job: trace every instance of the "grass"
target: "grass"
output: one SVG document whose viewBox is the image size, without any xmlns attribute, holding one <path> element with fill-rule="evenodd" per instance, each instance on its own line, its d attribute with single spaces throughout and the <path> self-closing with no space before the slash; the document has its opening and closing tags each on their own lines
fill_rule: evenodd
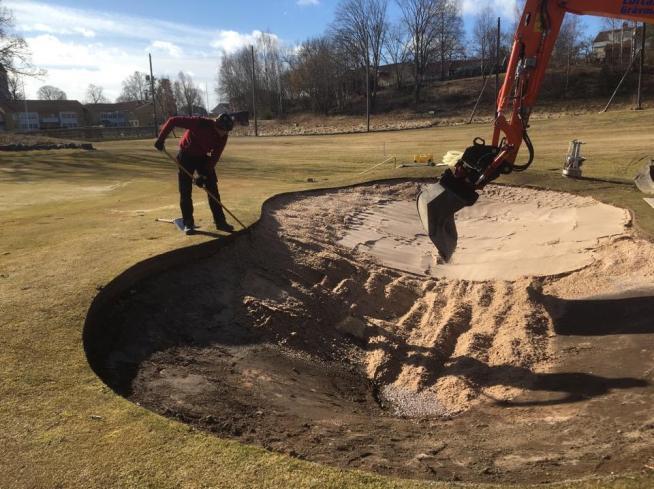
<svg viewBox="0 0 654 489">
<path fill-rule="evenodd" d="M 187 239 L 168 224 L 156 223 L 153 218 L 178 216 L 175 171 L 170 162 L 151 148 L 152 141 L 122 141 L 98 144 L 98 151 L 42 151 L 0 154 L 0 332 L 0 436 L 0 488 L 133 488 L 284 487 L 446 487 L 450 485 L 396 480 L 312 464 L 208 435 L 143 409 L 119 397 L 102 384 L 87 365 L 81 342 L 82 327 L 88 307 L 99 288 L 134 263 L 165 251 L 208 239 L 198 236 Z M 401 162 L 409 162 L 413 153 L 464 149 L 475 136 L 490 134 L 490 128 L 484 125 L 362 135 L 267 138 L 232 138 L 219 168 L 220 186 L 224 202 L 246 224 L 256 221 L 262 200 L 278 192 L 314 187 L 336 186 L 374 178 L 436 175 L 436 170 L 428 168 L 393 169 L 391 164 L 360 176 L 361 172 L 384 159 L 384 154 L 396 154 Z M 535 122 L 531 131 L 538 157 L 531 171 L 502 179 L 509 183 L 572 191 L 631 208 L 643 233 L 654 236 L 654 212 L 629 182 L 636 172 L 635 160 L 654 153 L 654 144 L 649 131 L 651 112 L 618 112 Z M 559 176 L 569 139 L 578 138 L 587 141 L 585 175 L 597 181 L 570 181 Z M 605 487 L 630 489 L 654 486 L 654 479 L 646 474 L 609 480 L 568 483 L 560 487 L 583 489 Z M 208 206 L 197 199 L 196 214 L 201 225 L 209 222 Z"/>
</svg>

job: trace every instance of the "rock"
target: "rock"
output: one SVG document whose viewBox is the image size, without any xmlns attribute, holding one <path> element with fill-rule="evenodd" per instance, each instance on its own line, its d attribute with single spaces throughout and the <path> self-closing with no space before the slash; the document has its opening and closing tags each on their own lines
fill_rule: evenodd
<svg viewBox="0 0 654 489">
<path fill-rule="evenodd" d="M 362 319 L 358 318 L 348 315 L 340 322 L 336 325 L 336 329 L 355 338 L 362 340 L 366 339 L 365 338 L 366 324 Z"/>
<path fill-rule="evenodd" d="M 40 144 L 12 144 L 0 145 L 0 151 L 19 151 L 42 150 L 78 149 L 91 150 L 95 149 L 91 143 L 83 143 L 79 144 L 75 143 L 42 143 Z"/>
</svg>

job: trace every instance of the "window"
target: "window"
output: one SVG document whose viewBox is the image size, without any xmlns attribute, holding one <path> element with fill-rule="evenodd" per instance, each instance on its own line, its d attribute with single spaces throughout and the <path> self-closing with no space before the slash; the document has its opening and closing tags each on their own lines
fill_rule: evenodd
<svg viewBox="0 0 654 489">
<path fill-rule="evenodd" d="M 63 128 L 73 128 L 79 126 L 78 114 L 74 112 L 60 112 L 61 126 Z"/>
<path fill-rule="evenodd" d="M 39 129 L 39 118 L 37 112 L 20 112 L 13 114 L 13 118 L 16 123 L 17 129 L 22 130 L 26 130 Z"/>
<path fill-rule="evenodd" d="M 100 122 L 106 126 L 114 127 L 117 126 L 126 126 L 128 123 L 126 115 L 124 112 L 115 111 L 113 112 L 104 112 L 100 113 Z"/>
</svg>

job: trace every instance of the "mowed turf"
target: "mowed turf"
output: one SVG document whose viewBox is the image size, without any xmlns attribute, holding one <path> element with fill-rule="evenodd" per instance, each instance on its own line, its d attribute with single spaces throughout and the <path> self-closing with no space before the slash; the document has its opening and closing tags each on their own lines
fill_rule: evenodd
<svg viewBox="0 0 654 489">
<path fill-rule="evenodd" d="M 435 484 L 395 480 L 313 464 L 211 436 L 143 409 L 114 394 L 89 369 L 82 346 L 82 328 L 89 305 L 102 286 L 135 263 L 154 255 L 211 238 L 201 236 L 187 237 L 155 219 L 177 217 L 176 172 L 170 161 L 152 148 L 152 141 L 98 143 L 96 152 L 66 150 L 0 154 L 0 424 L 0 488 L 52 488 L 359 487 L 450 487 L 447 483 Z M 437 175 L 438 170 L 431 168 L 394 169 L 391 163 L 361 176 L 361 172 L 395 154 L 399 162 L 409 163 L 414 153 L 434 153 L 437 158 L 449 149 L 464 149 L 475 136 L 490 138 L 491 127 L 480 125 L 360 135 L 266 138 L 232 138 L 218 169 L 223 202 L 248 225 L 257 219 L 262 200 L 282 191 L 341 185 L 378 178 Z M 633 209 L 637 226 L 647 235 L 654 235 L 654 213 L 631 183 L 640 159 L 654 154 L 654 139 L 651 135 L 651 110 L 534 121 L 531 133 L 538 156 L 531 171 L 503 178 L 501 182 L 572 191 Z M 586 141 L 584 174 L 593 180 L 571 181 L 560 176 L 569 140 L 575 138 Z M 579 488 L 613 487 L 620 488 L 653 487 L 654 479 L 646 472 L 612 480 L 573 482 L 562 486 Z M 195 191 L 196 215 L 201 226 L 212 222 L 204 197 Z M 169 297 L 170 301 L 182 301 L 183 297 Z"/>
</svg>

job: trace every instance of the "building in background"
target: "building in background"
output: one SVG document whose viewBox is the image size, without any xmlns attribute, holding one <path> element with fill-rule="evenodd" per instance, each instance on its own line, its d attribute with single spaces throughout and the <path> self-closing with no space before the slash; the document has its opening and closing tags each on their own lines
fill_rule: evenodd
<svg viewBox="0 0 654 489">
<path fill-rule="evenodd" d="M 624 64 L 630 63 L 632 58 L 636 53 L 640 47 L 642 37 L 642 26 L 637 27 L 624 22 L 620 28 L 616 29 L 602 31 L 597 34 L 592 43 L 592 53 L 593 59 L 599 62 L 619 63 Z M 646 39 L 646 46 L 650 48 L 651 39 Z"/>
<path fill-rule="evenodd" d="M 76 128 L 86 125 L 86 116 L 84 108 L 80 102 L 72 100 L 35 100 L 13 101 L 1 100 L 0 108 L 3 112 L 3 119 L 0 123 L 0 129 L 5 130 L 28 131 L 61 128 Z"/>
<path fill-rule="evenodd" d="M 209 114 L 211 116 L 216 117 L 223 113 L 228 113 L 232 111 L 229 103 L 225 103 L 223 102 L 218 104 L 213 108 Z"/>
<path fill-rule="evenodd" d="M 135 127 L 140 125 L 140 121 L 135 112 L 138 108 L 145 104 L 136 101 L 132 102 L 107 103 L 87 104 L 83 105 L 87 113 L 87 121 L 89 126 L 118 127 Z"/>
</svg>

